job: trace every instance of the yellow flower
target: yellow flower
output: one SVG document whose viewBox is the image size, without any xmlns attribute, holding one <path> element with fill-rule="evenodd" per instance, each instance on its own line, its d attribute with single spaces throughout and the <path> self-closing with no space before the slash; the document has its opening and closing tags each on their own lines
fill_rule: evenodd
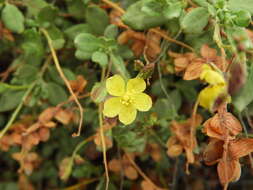
<svg viewBox="0 0 253 190">
<path fill-rule="evenodd" d="M 218 72 L 213 70 L 209 65 L 205 64 L 202 67 L 202 71 L 200 75 L 200 79 L 203 80 L 209 84 L 209 85 L 200 92 L 199 97 L 199 103 L 201 106 L 210 110 L 212 110 L 214 104 L 218 97 L 223 94 L 226 94 L 227 89 L 227 85 L 225 80 L 222 74 L 218 73 Z M 226 101 L 230 101 L 228 97 Z"/>
<path fill-rule="evenodd" d="M 127 125 L 131 123 L 135 120 L 137 112 L 137 110 L 140 111 L 147 111 L 151 108 L 152 104 L 152 102 L 151 97 L 146 94 L 142 92 L 146 89 L 146 84 L 144 80 L 143 79 L 138 77 L 128 80 L 127 84 L 125 84 L 125 82 L 123 78 L 119 75 L 114 75 L 106 80 L 106 86 L 107 92 L 111 95 L 116 97 L 109 98 L 105 103 L 104 106 L 103 114 L 107 117 L 114 117 L 118 115 L 120 120 L 123 124 Z"/>
<path fill-rule="evenodd" d="M 202 71 L 200 75 L 200 79 L 203 80 L 211 85 L 221 84 L 225 84 L 225 80 L 223 76 L 219 73 L 216 71 L 212 70 L 212 69 L 209 65 L 205 64 L 202 67 Z"/>
<path fill-rule="evenodd" d="M 199 95 L 199 103 L 201 106 L 210 110 L 212 110 L 213 106 L 214 103 L 219 96 L 220 95 L 226 92 L 226 86 L 222 84 L 217 84 L 219 85 L 214 85 L 212 86 L 210 85 L 202 90 Z"/>
</svg>

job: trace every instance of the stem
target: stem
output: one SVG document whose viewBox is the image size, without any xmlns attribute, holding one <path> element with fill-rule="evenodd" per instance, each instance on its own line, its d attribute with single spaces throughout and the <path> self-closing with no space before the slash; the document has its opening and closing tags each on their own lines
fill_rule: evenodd
<svg viewBox="0 0 253 190">
<path fill-rule="evenodd" d="M 105 171 L 106 177 L 106 188 L 104 189 L 108 190 L 109 186 L 109 180 L 110 182 L 109 175 L 107 162 L 106 149 L 106 145 L 104 136 L 103 125 L 102 107 L 102 105 L 100 102 L 99 107 L 99 117 L 100 133 L 101 140 L 103 152 L 103 159 Z"/>
<path fill-rule="evenodd" d="M 102 103 L 100 103 L 98 108 L 99 116 L 100 135 L 101 139 L 103 154 L 103 159 L 105 171 L 106 177 L 106 190 L 108 190 L 109 186 L 109 180 L 110 182 L 109 175 L 107 161 L 106 150 L 106 146 L 104 134 L 103 125 L 103 118 L 102 111 L 103 107 Z M 106 71 L 105 68 L 102 68 L 101 78 L 101 82 L 103 82 L 105 78 Z"/>
<path fill-rule="evenodd" d="M 32 91 L 36 85 L 38 81 L 42 78 L 43 75 L 46 70 L 47 66 L 49 63 L 51 59 L 49 56 L 46 60 L 44 65 L 43 65 L 41 70 L 39 74 L 38 73 L 38 78 L 31 84 L 28 87 L 21 101 L 18 106 L 13 113 L 10 119 L 4 128 L 1 130 L 0 135 L 0 140 L 10 128 L 17 117 L 23 106 L 25 101 Z"/>
<path fill-rule="evenodd" d="M 83 122 L 83 109 L 77 97 L 73 91 L 71 86 L 61 68 L 56 52 L 53 47 L 52 40 L 48 33 L 45 29 L 41 28 L 41 32 L 43 33 L 47 40 L 52 56 L 57 70 L 60 76 L 63 80 L 69 91 L 77 105 L 79 109 L 80 115 L 79 123 L 78 132 L 73 134 L 72 136 L 77 137 L 75 136 L 80 136 L 81 131 Z"/>
<path fill-rule="evenodd" d="M 23 106 L 26 99 L 29 95 L 35 86 L 37 82 L 36 80 L 35 82 L 34 82 L 31 84 L 22 98 L 22 99 L 18 106 L 15 110 L 10 119 L 4 128 L 0 133 L 0 139 L 2 138 L 9 129 L 13 123 L 17 116 L 21 110 Z"/>
</svg>

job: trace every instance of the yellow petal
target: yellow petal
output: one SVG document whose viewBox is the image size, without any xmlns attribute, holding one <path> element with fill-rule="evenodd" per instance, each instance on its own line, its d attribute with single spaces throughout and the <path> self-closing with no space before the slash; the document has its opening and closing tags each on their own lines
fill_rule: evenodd
<svg viewBox="0 0 253 190">
<path fill-rule="evenodd" d="M 115 96 L 123 96 L 125 92 L 125 82 L 123 78 L 119 75 L 115 75 L 111 77 L 106 80 L 106 88 L 109 94 Z"/>
<path fill-rule="evenodd" d="M 118 115 L 120 111 L 121 105 L 120 101 L 120 97 L 113 97 L 105 101 L 104 105 L 103 114 L 108 117 L 114 117 Z"/>
<path fill-rule="evenodd" d="M 205 88 L 200 92 L 199 97 L 199 101 L 201 106 L 210 110 L 211 110 L 215 101 L 218 97 L 220 95 L 225 92 L 225 85 L 216 85 L 212 86 L 209 86 Z"/>
<path fill-rule="evenodd" d="M 127 125 L 131 123 L 135 120 L 137 112 L 137 110 L 131 105 L 127 105 L 129 106 L 122 105 L 119 115 L 119 119 L 123 124 Z"/>
<path fill-rule="evenodd" d="M 200 75 L 200 79 L 203 80 L 208 83 L 212 85 L 221 84 L 225 84 L 225 81 L 223 76 L 219 73 L 213 70 L 212 70 L 210 66 L 206 64 L 205 63 L 202 67 L 202 71 L 203 70 Z"/>
<path fill-rule="evenodd" d="M 152 104 L 152 100 L 151 97 L 144 93 L 139 93 L 131 95 L 131 97 L 133 101 L 133 105 L 137 110 L 142 111 L 147 111 L 151 108 Z"/>
<path fill-rule="evenodd" d="M 144 79 L 137 77 L 136 78 L 130 79 L 127 83 L 127 93 L 139 93 L 143 92 L 146 88 L 146 84 L 144 80 Z"/>
</svg>

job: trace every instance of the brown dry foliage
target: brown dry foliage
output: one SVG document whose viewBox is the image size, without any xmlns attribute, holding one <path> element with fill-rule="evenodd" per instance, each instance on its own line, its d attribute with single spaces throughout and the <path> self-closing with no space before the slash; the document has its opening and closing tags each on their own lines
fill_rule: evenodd
<svg viewBox="0 0 253 190">
<path fill-rule="evenodd" d="M 211 49 L 208 45 L 204 44 L 201 48 L 200 53 L 201 57 L 198 57 L 196 54 L 192 53 L 186 53 L 182 54 L 171 52 L 167 52 L 170 57 L 174 58 L 174 64 L 176 73 L 183 73 L 183 79 L 186 80 L 193 80 L 199 78 L 200 75 L 202 71 L 202 65 L 205 64 L 212 63 L 218 67 L 221 71 L 225 72 L 227 69 L 228 65 L 228 61 L 226 61 L 224 65 L 224 62 L 223 64 L 222 57 L 217 55 L 217 53 L 216 49 L 212 48 Z"/>
</svg>

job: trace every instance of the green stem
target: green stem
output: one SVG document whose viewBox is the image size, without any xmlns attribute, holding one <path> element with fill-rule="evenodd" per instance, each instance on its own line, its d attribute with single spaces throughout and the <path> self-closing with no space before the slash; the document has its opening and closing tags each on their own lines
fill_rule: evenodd
<svg viewBox="0 0 253 190">
<path fill-rule="evenodd" d="M 51 57 L 48 57 L 45 62 L 45 63 L 42 67 L 41 71 L 38 75 L 38 78 L 33 83 L 29 85 L 27 90 L 22 98 L 22 99 L 18 106 L 13 113 L 10 119 L 4 128 L 4 129 L 1 130 L 0 135 L 0 139 L 2 138 L 12 125 L 22 108 L 24 104 L 25 101 L 36 85 L 38 81 L 42 78 L 44 73 L 46 70 L 47 66 L 49 63 L 51 59 Z"/>
<path fill-rule="evenodd" d="M 0 133 L 0 139 L 2 138 L 9 129 L 13 123 L 20 111 L 23 106 L 25 101 L 29 95 L 31 93 L 37 82 L 36 80 L 35 82 L 33 82 L 27 90 L 18 106 L 15 110 L 10 119 L 4 128 Z"/>
<path fill-rule="evenodd" d="M 0 82 L 0 86 L 1 84 L 4 88 L 8 89 L 17 90 L 21 90 L 26 89 L 30 87 L 30 85 L 12 85 L 5 83 Z"/>
</svg>

